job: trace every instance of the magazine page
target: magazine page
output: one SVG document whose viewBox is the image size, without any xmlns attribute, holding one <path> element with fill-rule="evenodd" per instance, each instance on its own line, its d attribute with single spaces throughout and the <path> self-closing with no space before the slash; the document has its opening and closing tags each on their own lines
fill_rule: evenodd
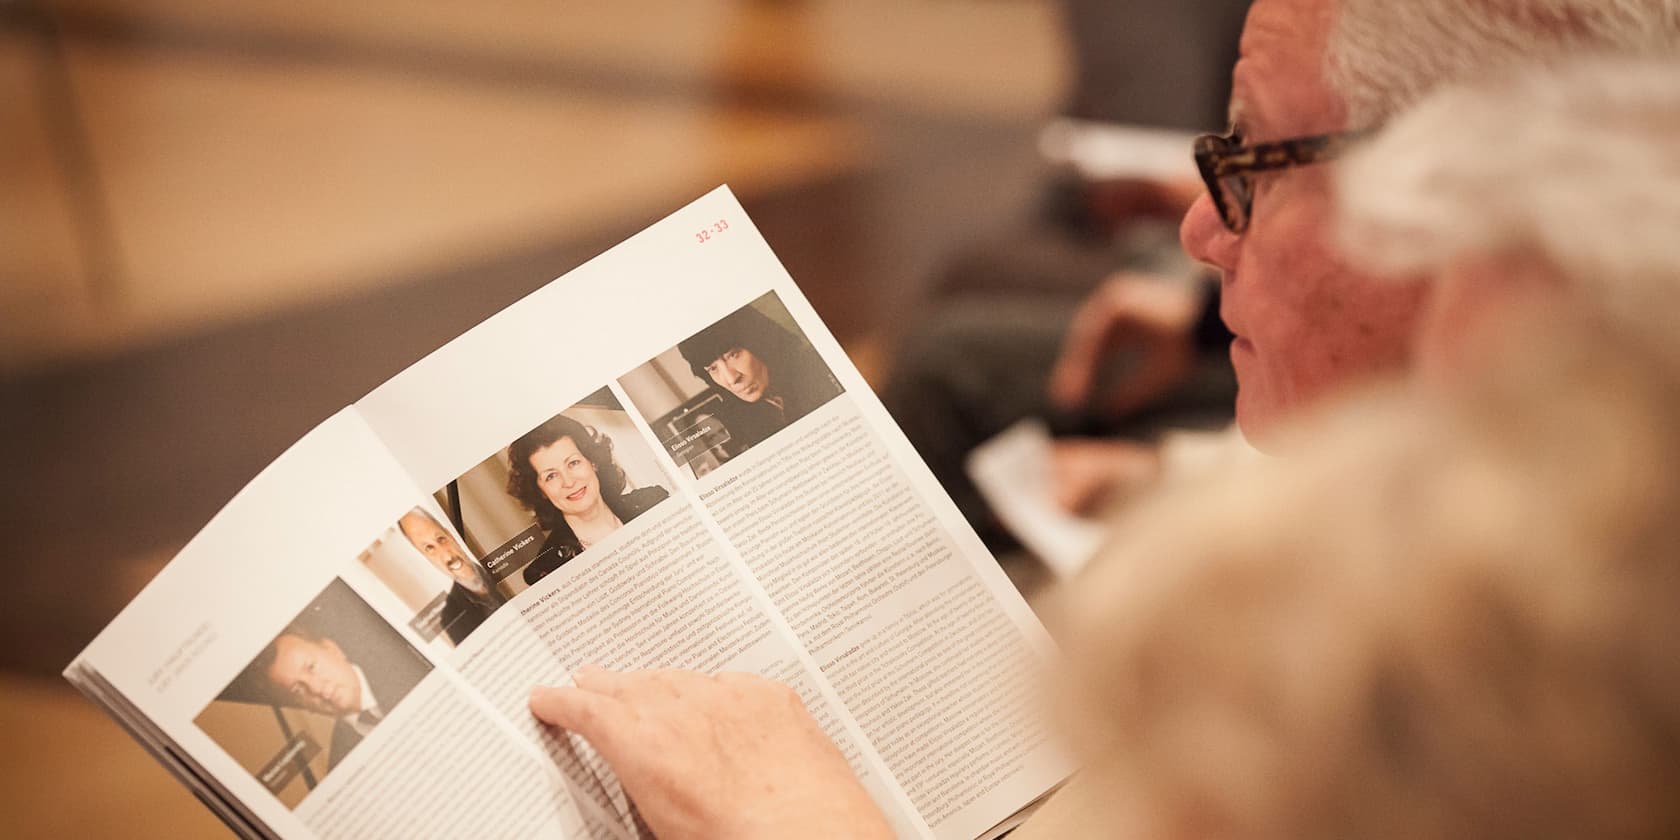
<svg viewBox="0 0 1680 840">
<path fill-rule="evenodd" d="M 120 708 L 148 718 L 148 742 L 166 742 L 234 799 L 262 833 L 288 837 L 442 836 L 623 837 L 631 823 L 588 802 L 550 760 L 443 662 L 438 637 L 393 604 L 374 558 L 385 526 L 429 505 L 355 411 L 346 409 L 314 430 L 245 487 L 71 666 L 83 685 L 95 674 L 105 696 L 121 696 Z"/>
<path fill-rule="evenodd" d="M 1064 778 L 1069 768 L 1029 709 L 1038 667 L 1050 647 L 1042 628 L 952 505 L 726 189 L 719 189 L 490 319 L 370 394 L 356 406 L 396 460 L 448 521 L 432 525 L 460 534 L 459 559 L 408 532 L 410 567 L 424 554 L 442 571 L 476 565 L 495 592 L 472 607 L 456 582 L 391 593 L 427 632 L 469 616 L 442 656 L 561 765 L 595 780 L 601 808 L 622 807 L 622 793 L 585 743 L 542 730 L 523 710 L 532 683 L 564 681 L 579 664 L 755 671 L 796 686 L 904 836 L 976 837 Z"/>
</svg>

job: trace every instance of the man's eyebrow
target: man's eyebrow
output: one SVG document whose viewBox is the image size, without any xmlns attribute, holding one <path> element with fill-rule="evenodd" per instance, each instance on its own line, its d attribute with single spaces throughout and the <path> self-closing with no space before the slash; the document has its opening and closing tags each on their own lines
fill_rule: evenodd
<svg viewBox="0 0 1680 840">
<path fill-rule="evenodd" d="M 1247 109 L 1245 99 L 1238 95 L 1238 92 L 1234 90 L 1229 103 L 1227 112 L 1228 126 L 1235 129 L 1245 123 L 1247 115 Z"/>
<path fill-rule="evenodd" d="M 1230 127 L 1242 129 L 1245 134 L 1255 131 L 1253 123 L 1257 120 L 1264 121 L 1263 107 L 1265 103 L 1264 99 L 1257 99 L 1254 88 L 1255 58 L 1246 54 L 1241 56 L 1232 68 L 1230 94 L 1227 109 L 1227 115 Z"/>
<path fill-rule="evenodd" d="M 1233 69 L 1227 111 L 1228 124 L 1232 127 L 1244 126 L 1256 116 L 1246 64 L 1241 61 Z"/>
</svg>

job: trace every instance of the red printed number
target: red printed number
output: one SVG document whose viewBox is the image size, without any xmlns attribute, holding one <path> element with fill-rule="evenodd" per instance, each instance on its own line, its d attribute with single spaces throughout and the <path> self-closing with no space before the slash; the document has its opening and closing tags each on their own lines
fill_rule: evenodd
<svg viewBox="0 0 1680 840">
<path fill-rule="evenodd" d="M 727 220 L 721 219 L 695 233 L 696 239 L 698 243 L 704 243 L 712 239 L 715 234 L 721 234 L 729 229 L 729 224 Z"/>
</svg>

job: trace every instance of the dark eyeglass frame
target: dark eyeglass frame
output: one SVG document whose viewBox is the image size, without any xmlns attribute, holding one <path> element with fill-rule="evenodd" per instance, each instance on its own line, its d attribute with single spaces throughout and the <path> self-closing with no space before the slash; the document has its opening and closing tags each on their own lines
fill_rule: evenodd
<svg viewBox="0 0 1680 840">
<path fill-rule="evenodd" d="M 1254 192 L 1252 174 L 1260 172 L 1281 170 L 1324 162 L 1335 158 L 1353 144 L 1372 134 L 1370 129 L 1336 132 L 1247 145 L 1241 143 L 1241 134 L 1234 129 L 1224 135 L 1201 135 L 1194 140 L 1194 157 L 1203 180 L 1226 228 L 1237 235 L 1246 232 L 1250 219 Z"/>
</svg>

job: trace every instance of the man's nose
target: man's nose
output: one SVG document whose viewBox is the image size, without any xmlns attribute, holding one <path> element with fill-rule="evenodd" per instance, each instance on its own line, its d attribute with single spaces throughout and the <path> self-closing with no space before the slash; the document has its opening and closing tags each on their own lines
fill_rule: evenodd
<svg viewBox="0 0 1680 840">
<path fill-rule="evenodd" d="M 1210 195 L 1204 191 L 1190 207 L 1181 224 L 1180 234 L 1181 244 L 1187 254 L 1197 261 L 1227 271 L 1234 269 L 1236 250 L 1240 237 L 1230 232 L 1224 225 Z"/>
</svg>

